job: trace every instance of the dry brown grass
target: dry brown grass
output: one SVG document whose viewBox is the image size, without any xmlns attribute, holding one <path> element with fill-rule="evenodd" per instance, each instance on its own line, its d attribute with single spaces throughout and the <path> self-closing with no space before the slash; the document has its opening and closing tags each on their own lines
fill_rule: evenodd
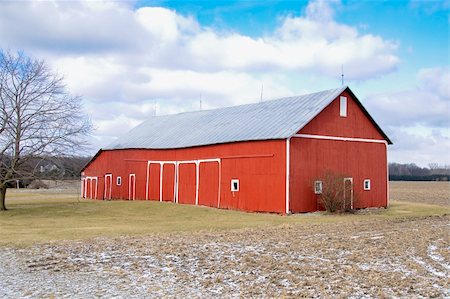
<svg viewBox="0 0 450 299">
<path fill-rule="evenodd" d="M 422 202 L 446 202 L 446 185 L 439 183 L 392 183 L 392 196 L 400 201 L 392 201 L 390 209 L 366 210 L 353 215 L 328 215 L 317 213 L 284 217 L 276 215 L 239 212 L 155 202 L 97 201 L 79 200 L 75 192 L 49 190 L 44 192 L 14 191 L 10 193 L 10 211 L 0 215 L 1 238 L 0 243 L 0 297 L 221 297 L 352 297 L 449 298 L 450 250 L 448 227 L 450 210 L 448 206 L 430 205 Z M 417 199 L 403 193 L 411 192 Z M 420 201 L 415 203 L 401 200 Z"/>
<path fill-rule="evenodd" d="M 0 268 L 5 276 L 0 282 L 0 296 L 5 297 L 66 297 L 198 297 L 257 297 L 262 298 L 297 297 L 356 298 L 366 297 L 429 298 L 436 297 L 444 298 L 449 296 L 450 255 L 447 225 L 449 221 L 448 217 L 380 219 L 342 223 L 290 224 L 275 227 L 251 228 L 230 231 L 169 233 L 137 237 L 102 238 L 80 241 L 54 242 L 20 249 L 4 248 L 0 257 Z"/>
<path fill-rule="evenodd" d="M 300 224 L 305 225 L 328 222 L 340 223 L 378 219 L 391 219 L 405 217 L 420 217 L 450 213 L 450 208 L 441 206 L 393 201 L 389 209 L 384 209 L 361 211 L 355 214 L 337 215 L 329 215 L 322 213 L 299 214 L 286 217 L 274 214 L 250 213 L 184 205 L 151 201 L 97 201 L 80 199 L 75 192 L 69 194 L 67 190 L 25 190 L 21 191 L 9 190 L 7 204 L 10 210 L 4 213 L 0 213 L 0 226 L 2 233 L 0 240 L 0 245 L 8 244 L 13 245 L 28 245 L 56 240 L 72 240 L 92 238 L 101 236 L 106 237 L 114 237 L 128 235 L 141 235 L 172 232 L 218 231 L 245 228 L 275 226 L 285 224 Z"/>
<path fill-rule="evenodd" d="M 390 191 L 390 197 L 394 200 L 425 203 L 449 206 L 450 204 L 450 182 L 428 182 L 392 181 L 389 183 Z"/>
</svg>

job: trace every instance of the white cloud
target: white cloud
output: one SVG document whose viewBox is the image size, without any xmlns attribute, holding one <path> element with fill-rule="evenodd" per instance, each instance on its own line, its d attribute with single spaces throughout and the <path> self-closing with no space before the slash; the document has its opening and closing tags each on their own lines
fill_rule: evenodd
<svg viewBox="0 0 450 299">
<path fill-rule="evenodd" d="M 306 9 L 306 15 L 301 17 L 286 17 L 272 35 L 254 38 L 236 33 L 219 33 L 209 28 L 202 27 L 193 17 L 181 15 L 172 10 L 160 7 L 145 7 L 135 10 L 119 3 L 98 2 L 94 5 L 90 2 L 2 2 L 0 13 L 0 34 L 2 47 L 21 47 L 49 53 L 53 55 L 108 54 L 126 58 L 124 63 L 129 63 L 131 55 L 142 64 L 173 69 L 182 69 L 211 72 L 225 70 L 245 71 L 252 70 L 266 71 L 283 70 L 297 70 L 336 75 L 341 64 L 348 65 L 349 72 L 346 78 L 361 79 L 372 77 L 393 70 L 399 61 L 395 53 L 398 43 L 368 34 L 360 34 L 356 28 L 337 23 L 333 18 L 333 9 L 327 1 L 312 1 Z M 12 28 L 10 24 L 21 24 Z"/>
<path fill-rule="evenodd" d="M 421 135 L 414 131 L 406 129 L 398 129 L 391 132 L 391 136 L 394 140 L 394 145 L 389 147 L 389 162 L 406 163 L 410 163 L 414 162 L 423 167 L 427 166 L 431 163 L 437 163 L 441 165 L 449 165 L 450 161 L 450 137 L 447 130 L 447 135 L 443 134 L 442 130 L 433 130 L 430 135 Z"/>
<path fill-rule="evenodd" d="M 201 95 L 204 109 L 240 104 L 258 100 L 263 82 L 265 99 L 291 95 L 295 92 L 316 91 L 307 83 L 314 80 L 326 82 L 338 76 L 343 63 L 347 79 L 363 80 L 380 76 L 396 69 L 400 60 L 396 53 L 399 42 L 368 33 L 365 27 L 363 34 L 358 28 L 341 23 L 334 18 L 334 7 L 339 1 L 310 1 L 302 17 L 287 16 L 280 19 L 278 27 L 264 36 L 252 37 L 235 32 L 222 32 L 202 26 L 194 17 L 161 7 L 148 7 L 133 9 L 127 2 L 65 2 L 51 1 L 29 2 L 0 2 L 0 48 L 25 49 L 30 54 L 44 58 L 66 77 L 69 88 L 86 99 L 86 107 L 96 127 L 95 146 L 105 146 L 114 137 L 126 132 L 130 127 L 154 114 L 156 105 L 158 115 L 198 109 Z M 420 83 L 417 89 L 393 94 L 381 94 L 368 99 L 369 110 L 396 136 L 398 126 L 414 126 L 418 123 L 426 126 L 441 127 L 449 124 L 442 112 L 448 109 L 448 72 L 431 68 L 418 74 Z M 293 84 L 294 74 L 310 74 L 308 80 Z M 405 152 L 405 148 L 399 148 L 398 153 Z M 422 104 L 425 97 L 427 105 Z"/>
<path fill-rule="evenodd" d="M 339 1 L 337 0 L 327 0 L 329 1 L 321 0 L 316 0 L 318 1 L 314 1 L 310 2 L 306 8 L 306 16 L 311 19 L 319 21 L 319 22 L 324 20 L 328 21 L 332 21 L 334 16 L 334 10 L 330 7 L 330 3 L 339 3 Z"/>
<path fill-rule="evenodd" d="M 173 43 L 182 38 L 183 34 L 195 33 L 199 31 L 199 24 L 191 17 L 184 17 L 177 14 L 173 11 L 160 7 L 146 7 L 138 9 L 135 13 L 135 17 L 140 24 L 144 27 L 151 36 L 157 37 L 160 42 Z"/>
<path fill-rule="evenodd" d="M 401 127 L 412 127 L 419 125 L 442 128 L 448 128 L 450 125 L 450 94 L 448 84 L 450 80 L 448 68 L 435 67 L 435 68 L 419 70 L 417 77 L 418 81 L 415 88 L 408 90 L 386 93 L 375 94 L 368 97 L 366 101 L 368 107 L 370 111 L 376 111 L 377 117 L 385 125 Z"/>
<path fill-rule="evenodd" d="M 422 82 L 421 89 L 427 92 L 431 91 L 437 94 L 441 98 L 445 100 L 450 101 L 450 84 L 449 86 L 450 78 L 450 72 L 449 68 L 443 68 L 438 67 L 434 68 L 423 69 L 418 73 L 418 77 Z"/>
<path fill-rule="evenodd" d="M 448 67 L 437 67 L 420 70 L 417 75 L 417 83 L 415 87 L 409 90 L 387 93 L 375 94 L 368 97 L 365 102 L 368 109 L 385 129 L 395 144 L 390 147 L 391 154 L 391 162 L 398 162 L 405 163 L 413 161 L 425 166 L 433 162 L 450 165 L 450 94 L 448 84 L 450 80 Z"/>
</svg>

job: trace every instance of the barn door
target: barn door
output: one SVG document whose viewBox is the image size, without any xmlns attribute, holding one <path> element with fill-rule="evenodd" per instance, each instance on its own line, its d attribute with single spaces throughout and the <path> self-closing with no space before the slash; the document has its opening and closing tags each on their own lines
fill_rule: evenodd
<svg viewBox="0 0 450 299">
<path fill-rule="evenodd" d="M 81 190 L 80 188 L 81 193 L 80 193 L 82 198 L 85 198 L 85 180 L 83 177 L 81 180 Z"/>
<path fill-rule="evenodd" d="M 161 199 L 160 192 L 162 188 L 161 172 L 162 166 L 159 162 L 149 162 L 147 167 L 147 184 L 146 199 L 149 200 L 159 200 Z"/>
<path fill-rule="evenodd" d="M 212 161 L 202 162 L 202 160 L 199 164 L 199 171 L 198 176 L 199 176 L 198 199 L 198 205 L 213 207 L 219 207 L 219 193 L 220 189 L 219 184 L 220 184 L 219 173 L 220 166 L 218 161 Z"/>
<path fill-rule="evenodd" d="M 87 199 L 87 179 L 85 178 L 83 178 L 82 188 L 82 192 L 83 198 Z"/>
<path fill-rule="evenodd" d="M 109 200 L 111 200 L 112 196 L 112 174 L 106 174 L 105 177 L 104 195 L 104 199 Z"/>
<path fill-rule="evenodd" d="M 129 174 L 128 192 L 128 199 L 131 200 L 135 200 L 136 189 L 135 174 Z"/>
<path fill-rule="evenodd" d="M 92 180 L 91 178 L 87 178 L 86 181 L 86 198 L 92 199 Z"/>
<path fill-rule="evenodd" d="M 189 204 L 196 205 L 196 164 L 193 162 L 190 163 L 182 163 L 178 164 L 178 173 L 177 171 L 178 178 L 177 182 L 178 186 L 178 203 L 185 204 Z"/>
<path fill-rule="evenodd" d="M 92 177 L 92 184 L 93 184 L 91 192 L 92 192 L 93 196 L 92 198 L 95 199 L 97 199 L 98 187 L 98 177 L 94 177 L 93 179 Z M 94 182 L 95 180 L 95 184 L 94 186 Z"/>
<path fill-rule="evenodd" d="M 171 163 L 163 163 L 162 168 L 162 173 L 161 178 L 162 176 L 161 191 L 161 201 L 175 201 L 175 192 L 176 170 L 175 163 L 169 162 Z"/>
<path fill-rule="evenodd" d="M 353 209 L 353 179 L 351 178 L 344 178 L 344 208 L 345 210 L 352 209 Z"/>
</svg>

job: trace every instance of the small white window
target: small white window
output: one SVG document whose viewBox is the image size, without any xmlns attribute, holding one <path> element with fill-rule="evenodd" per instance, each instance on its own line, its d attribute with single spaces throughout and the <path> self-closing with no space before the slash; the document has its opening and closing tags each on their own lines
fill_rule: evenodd
<svg viewBox="0 0 450 299">
<path fill-rule="evenodd" d="M 347 117 L 347 97 L 341 96 L 340 99 L 340 116 L 343 117 Z"/>
<path fill-rule="evenodd" d="M 239 179 L 232 179 L 231 182 L 231 191 L 234 192 L 239 191 Z"/>
<path fill-rule="evenodd" d="M 364 190 L 368 191 L 371 190 L 371 183 L 370 179 L 365 179 L 364 182 Z"/>
<path fill-rule="evenodd" d="M 315 194 L 322 194 L 323 186 L 323 182 L 321 181 L 315 181 L 314 186 L 314 190 Z"/>
<path fill-rule="evenodd" d="M 119 175 L 116 180 L 116 183 L 119 187 L 121 185 L 122 181 L 121 177 Z"/>
</svg>

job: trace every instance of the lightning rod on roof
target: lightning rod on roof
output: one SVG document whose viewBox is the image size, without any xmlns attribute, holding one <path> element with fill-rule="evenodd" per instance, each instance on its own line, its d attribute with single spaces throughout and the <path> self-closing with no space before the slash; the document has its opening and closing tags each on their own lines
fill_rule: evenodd
<svg viewBox="0 0 450 299">
<path fill-rule="evenodd" d="M 260 100 L 260 104 L 262 102 L 263 98 L 263 83 L 261 86 Z"/>
<path fill-rule="evenodd" d="M 199 107 L 200 111 L 202 111 L 202 94 L 200 94 Z"/>
<path fill-rule="evenodd" d="M 344 72 L 343 63 L 341 66 L 341 85 L 344 86 Z"/>
</svg>

